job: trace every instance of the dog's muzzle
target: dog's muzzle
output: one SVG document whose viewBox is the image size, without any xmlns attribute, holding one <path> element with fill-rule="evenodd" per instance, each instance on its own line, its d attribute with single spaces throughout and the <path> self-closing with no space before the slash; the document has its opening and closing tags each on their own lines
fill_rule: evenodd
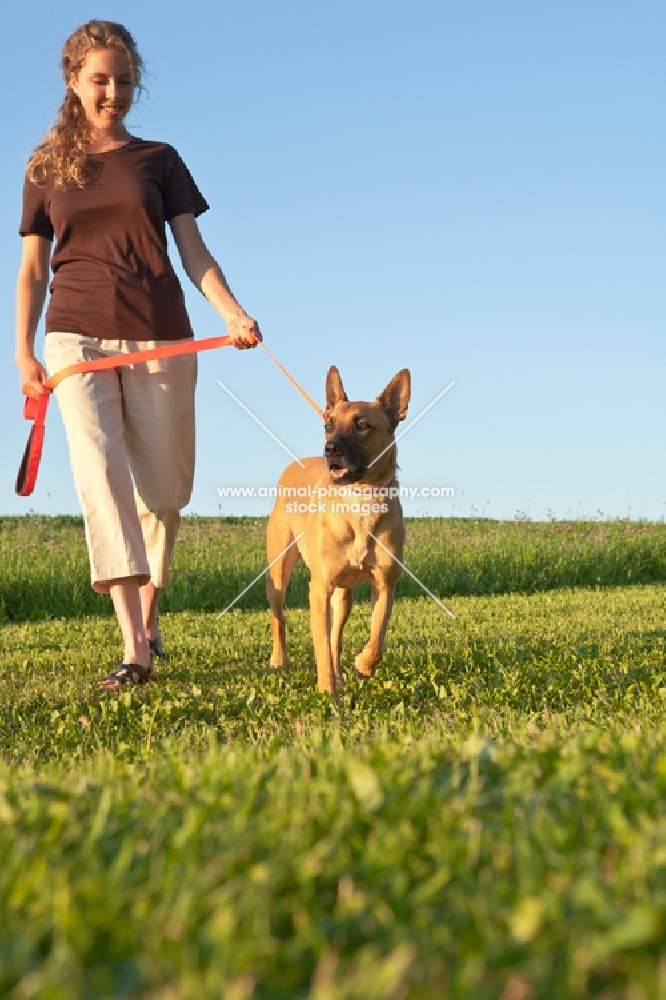
<svg viewBox="0 0 666 1000">
<path fill-rule="evenodd" d="M 331 440 L 325 444 L 324 455 L 328 470 L 335 482 L 342 484 L 354 483 L 360 480 L 366 471 L 365 466 L 359 466 L 348 460 L 344 454 L 339 443 L 335 440 Z"/>
</svg>

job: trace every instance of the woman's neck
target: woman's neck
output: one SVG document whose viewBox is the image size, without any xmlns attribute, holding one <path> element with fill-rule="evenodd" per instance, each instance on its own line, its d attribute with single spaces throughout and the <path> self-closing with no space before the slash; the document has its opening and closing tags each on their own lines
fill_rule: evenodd
<svg viewBox="0 0 666 1000">
<path fill-rule="evenodd" d="M 126 129 L 114 134 L 96 133 L 90 136 L 87 145 L 87 152 L 92 155 L 111 151 L 119 148 L 125 145 L 130 141 L 132 137 Z"/>
</svg>

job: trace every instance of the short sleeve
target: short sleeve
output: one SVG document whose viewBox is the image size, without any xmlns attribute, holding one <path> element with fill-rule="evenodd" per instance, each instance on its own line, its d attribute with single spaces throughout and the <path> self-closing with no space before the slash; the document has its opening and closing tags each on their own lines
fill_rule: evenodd
<svg viewBox="0 0 666 1000">
<path fill-rule="evenodd" d="M 164 193 L 165 217 L 167 221 L 179 215 L 186 214 L 193 214 L 197 217 L 210 208 L 196 185 L 187 167 L 175 149 L 170 148 L 170 155 L 167 162 L 165 180 Z"/>
<path fill-rule="evenodd" d="M 53 241 L 54 235 L 54 229 L 46 206 L 46 189 L 42 186 L 37 185 L 26 177 L 23 192 L 23 208 L 19 232 L 21 236 L 37 235 Z"/>
</svg>

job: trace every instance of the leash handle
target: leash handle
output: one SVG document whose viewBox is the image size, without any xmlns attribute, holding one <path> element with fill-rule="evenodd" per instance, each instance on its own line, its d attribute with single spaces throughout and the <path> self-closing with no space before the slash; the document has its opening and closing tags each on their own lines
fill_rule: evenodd
<svg viewBox="0 0 666 1000">
<path fill-rule="evenodd" d="M 28 496 L 32 494 L 36 480 L 43 447 L 45 419 L 50 397 L 50 392 L 40 394 L 38 398 L 26 397 L 24 404 L 23 418 L 33 421 L 28 441 L 21 462 L 17 476 L 15 487 L 16 494 L 20 496 Z"/>
</svg>

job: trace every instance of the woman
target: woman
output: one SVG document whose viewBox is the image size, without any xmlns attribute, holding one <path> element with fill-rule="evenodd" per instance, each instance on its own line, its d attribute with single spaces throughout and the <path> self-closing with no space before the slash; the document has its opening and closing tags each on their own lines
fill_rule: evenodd
<svg viewBox="0 0 666 1000">
<path fill-rule="evenodd" d="M 177 152 L 170 145 L 133 138 L 124 123 L 141 83 L 142 62 L 129 31 L 115 22 L 90 21 L 75 31 L 65 43 L 62 65 L 67 91 L 55 125 L 34 152 L 27 166 L 20 231 L 24 242 L 17 291 L 17 360 L 24 394 L 38 396 L 48 373 L 35 356 L 35 334 L 46 296 L 50 261 L 54 274 L 46 320 L 45 362 L 51 373 L 76 362 L 173 343 L 193 337 L 180 286 L 167 255 L 165 224 L 169 223 L 186 273 L 224 319 L 234 346 L 243 349 L 255 346 L 261 335 L 257 324 L 235 300 L 221 271 L 202 240 L 195 218 L 209 208 Z M 100 683 L 112 689 L 156 678 L 152 657 L 165 655 L 158 629 L 158 597 L 169 580 L 170 560 L 182 510 L 189 500 L 193 479 L 195 354 L 65 378 L 56 391 L 65 427 L 76 488 L 83 509 L 93 589 L 111 596 L 124 641 L 123 663 Z"/>
</svg>

